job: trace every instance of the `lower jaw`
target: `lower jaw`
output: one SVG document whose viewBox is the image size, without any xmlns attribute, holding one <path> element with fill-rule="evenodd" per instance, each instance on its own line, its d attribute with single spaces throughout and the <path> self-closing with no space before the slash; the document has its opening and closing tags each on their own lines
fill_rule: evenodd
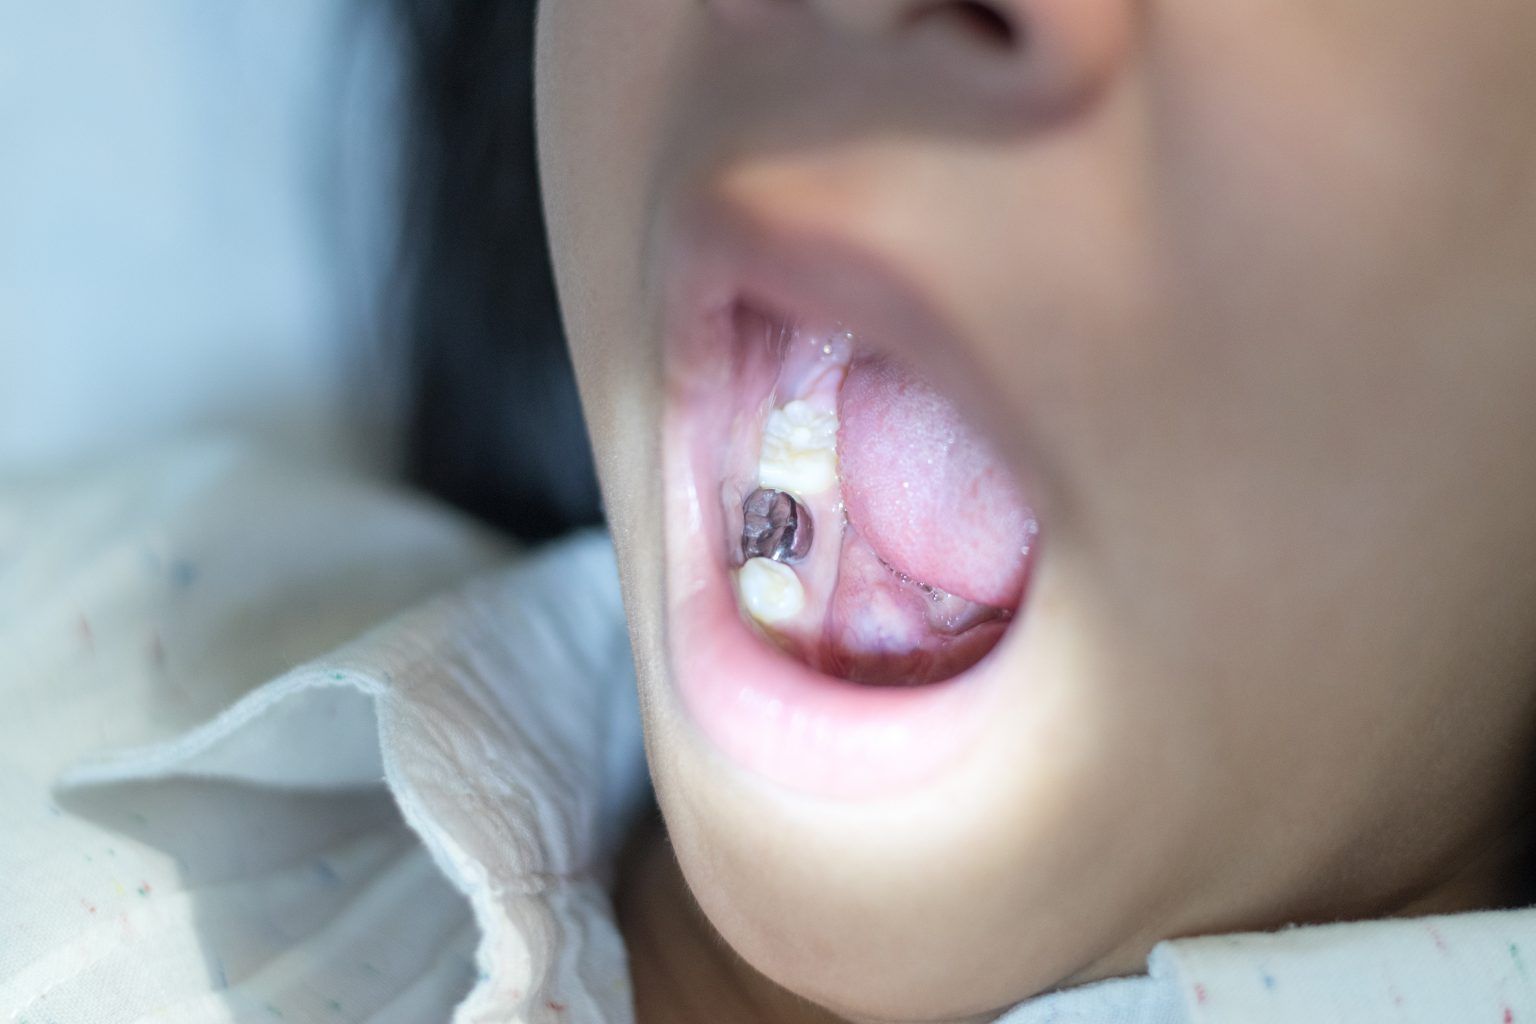
<svg viewBox="0 0 1536 1024">
<path fill-rule="evenodd" d="M 708 747 L 750 776 L 816 799 L 867 800 L 909 792 L 947 773 L 974 748 L 1002 689 L 1007 651 L 1019 638 L 1010 628 L 992 650 L 956 676 L 915 686 L 868 685 L 829 675 L 781 651 L 743 618 L 724 555 L 726 526 L 719 501 L 718 448 L 725 425 L 696 414 L 696 407 L 671 395 L 663 425 L 668 664 L 682 705 Z"/>
</svg>

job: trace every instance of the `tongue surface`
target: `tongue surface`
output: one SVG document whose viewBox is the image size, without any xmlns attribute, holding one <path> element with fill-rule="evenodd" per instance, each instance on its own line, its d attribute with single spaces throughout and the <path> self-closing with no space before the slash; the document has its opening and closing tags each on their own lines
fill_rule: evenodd
<svg viewBox="0 0 1536 1024">
<path fill-rule="evenodd" d="M 848 516 L 886 564 L 918 581 L 970 600 L 1003 608 L 1015 608 L 1023 587 L 1032 517 L 1009 471 L 991 447 L 965 423 L 956 407 L 930 387 L 886 359 L 855 362 L 842 389 L 838 448 L 843 497 Z"/>
</svg>

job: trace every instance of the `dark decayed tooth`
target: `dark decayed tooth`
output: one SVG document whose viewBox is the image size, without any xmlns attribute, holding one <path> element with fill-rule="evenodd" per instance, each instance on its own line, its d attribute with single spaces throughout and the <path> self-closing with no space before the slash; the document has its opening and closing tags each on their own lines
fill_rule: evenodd
<svg viewBox="0 0 1536 1024">
<path fill-rule="evenodd" d="M 809 511 L 785 491 L 760 488 L 750 494 L 743 503 L 744 519 L 742 538 L 742 552 L 745 559 L 764 557 L 786 563 L 800 560 L 809 552 L 813 538 L 813 526 Z"/>
</svg>

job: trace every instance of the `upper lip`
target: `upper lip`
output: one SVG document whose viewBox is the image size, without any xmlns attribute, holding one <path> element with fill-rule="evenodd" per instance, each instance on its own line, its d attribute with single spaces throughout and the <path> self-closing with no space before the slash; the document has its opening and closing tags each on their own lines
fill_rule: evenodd
<svg viewBox="0 0 1536 1024">
<path fill-rule="evenodd" d="M 855 241 L 826 232 L 784 228 L 769 217 L 713 197 L 687 208 L 676 220 L 677 229 L 667 263 L 674 272 L 666 295 L 668 362 L 683 368 L 710 357 L 709 353 L 675 349 L 697 343 L 700 333 L 688 327 L 739 302 L 785 317 L 844 324 L 881 352 L 928 373 L 957 400 L 969 403 L 986 400 L 980 374 L 970 371 L 967 353 L 920 284 L 896 270 L 894 261 Z"/>
</svg>

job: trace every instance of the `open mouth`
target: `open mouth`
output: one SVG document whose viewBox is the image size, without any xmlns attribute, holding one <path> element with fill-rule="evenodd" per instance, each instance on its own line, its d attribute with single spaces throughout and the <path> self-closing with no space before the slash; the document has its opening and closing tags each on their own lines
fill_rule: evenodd
<svg viewBox="0 0 1536 1024">
<path fill-rule="evenodd" d="M 984 719 L 989 657 L 1020 620 L 1039 527 L 1007 466 L 958 408 L 900 356 L 855 325 L 737 291 L 709 306 L 669 349 L 665 441 L 670 656 L 675 678 L 691 717 L 726 757 L 765 777 L 817 795 L 868 796 L 893 786 L 907 787 L 962 751 Z"/>
<path fill-rule="evenodd" d="M 802 663 L 833 678 L 874 685 L 923 685 L 950 678 L 977 663 L 995 645 L 1019 606 L 1036 525 L 1005 468 L 948 401 L 906 368 L 841 324 L 811 324 L 739 303 L 730 310 L 729 356 L 736 378 L 715 398 L 729 403 L 730 422 L 718 460 L 721 559 L 731 575 L 739 610 L 762 638 Z"/>
</svg>

